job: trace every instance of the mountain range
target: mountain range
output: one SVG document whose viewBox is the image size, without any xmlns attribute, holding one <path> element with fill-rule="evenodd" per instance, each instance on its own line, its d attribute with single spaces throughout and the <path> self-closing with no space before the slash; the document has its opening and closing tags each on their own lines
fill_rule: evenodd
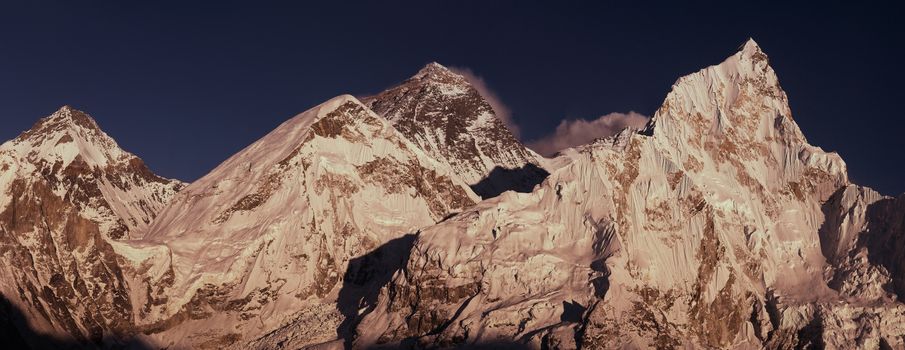
<svg viewBox="0 0 905 350">
<path fill-rule="evenodd" d="M 842 157 L 810 144 L 799 128 L 766 53 L 751 39 L 723 62 L 678 79 L 648 124 L 543 158 L 520 142 L 466 77 L 432 62 L 407 80 L 374 96 L 338 96 L 295 116 L 190 184 L 155 175 L 138 157 L 121 149 L 86 113 L 65 106 L 0 148 L 0 336 L 14 347 L 179 349 L 488 348 L 570 349 L 649 348 L 905 348 L 905 194 L 892 198 L 850 181 Z"/>
</svg>

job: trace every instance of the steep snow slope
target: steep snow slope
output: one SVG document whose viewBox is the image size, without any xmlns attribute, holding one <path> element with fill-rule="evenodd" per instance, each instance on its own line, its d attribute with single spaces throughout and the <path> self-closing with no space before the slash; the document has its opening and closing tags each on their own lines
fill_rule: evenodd
<svg viewBox="0 0 905 350">
<path fill-rule="evenodd" d="M 34 127 L 0 146 L 0 293 L 27 316 L 30 326 L 38 331 L 83 340 L 99 341 L 107 336 L 121 336 L 132 332 L 133 310 L 129 302 L 130 286 L 125 283 L 131 273 L 117 248 L 121 243 L 114 241 L 143 230 L 183 184 L 154 175 L 139 158 L 122 150 L 88 115 L 67 106 L 39 121 Z"/>
<path fill-rule="evenodd" d="M 432 157 L 447 164 L 483 198 L 493 197 L 507 190 L 530 192 L 547 174 L 539 165 L 542 158 L 521 144 L 495 113 L 491 106 L 465 78 L 436 63 L 430 63 L 406 81 L 377 95 L 366 98 L 362 101 L 376 112 L 391 121 L 402 134 Z"/>
<path fill-rule="evenodd" d="M 416 343 L 428 346 L 507 344 L 572 348 L 679 347 L 787 348 L 812 345 L 905 347 L 902 304 L 855 293 L 846 298 L 827 285 L 824 273 L 835 268 L 826 262 L 818 232 L 825 223 L 823 203 L 848 183 L 845 164 L 837 155 L 809 145 L 792 118 L 786 96 L 758 44 L 749 40 L 740 51 L 720 64 L 679 79 L 646 129 L 638 133 L 631 130 L 570 152 L 571 163 L 555 171 L 535 192 L 528 194 L 509 193 L 481 204 L 419 233 L 405 267 L 396 274 L 358 324 L 357 347 Z M 886 226 L 896 237 L 902 237 L 901 226 Z M 885 212 L 894 219 L 899 213 L 892 204 Z"/>
<path fill-rule="evenodd" d="M 211 347 L 245 343 L 283 326 L 304 325 L 298 340 L 302 345 L 335 340 L 345 311 L 333 304 L 345 282 L 343 278 L 350 260 L 365 254 L 384 243 L 431 224 L 474 203 L 478 197 L 444 165 L 431 159 L 381 118 L 351 96 L 340 96 L 292 118 L 182 191 L 152 225 L 143 240 L 133 244 L 162 264 L 152 269 L 159 273 L 148 277 L 160 287 L 140 302 L 145 310 L 144 326 L 161 345 Z"/>
</svg>

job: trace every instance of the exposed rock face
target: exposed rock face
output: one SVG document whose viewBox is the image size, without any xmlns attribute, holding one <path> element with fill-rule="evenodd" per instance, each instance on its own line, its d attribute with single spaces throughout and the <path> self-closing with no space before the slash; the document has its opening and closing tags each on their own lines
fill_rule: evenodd
<svg viewBox="0 0 905 350">
<path fill-rule="evenodd" d="M 88 115 L 67 106 L 37 123 L 34 127 L 0 146 L 0 278 L 0 293 L 11 305 L 25 314 L 29 325 L 18 323 L 17 328 L 29 327 L 46 334 L 70 337 L 79 342 L 99 343 L 106 338 L 126 337 L 134 332 L 129 279 L 136 272 L 116 248 L 123 243 L 117 241 L 144 229 L 184 184 L 154 175 L 139 158 L 120 149 Z M 39 339 L 25 337 L 34 346 L 43 346 Z"/>
<path fill-rule="evenodd" d="M 548 174 L 539 166 L 540 157 L 520 143 L 497 116 L 491 106 L 465 78 L 436 63 L 430 63 L 412 77 L 401 84 L 374 96 L 363 99 L 364 103 L 391 122 L 402 134 L 432 157 L 449 165 L 461 179 L 473 187 L 478 194 L 485 198 L 493 197 L 506 190 L 528 192 Z"/>
<path fill-rule="evenodd" d="M 754 41 L 748 41 L 741 50 L 724 62 L 678 80 L 646 129 L 638 133 L 631 130 L 570 152 L 571 163 L 555 171 L 533 194 L 510 193 L 481 203 L 459 215 L 422 231 L 403 270 L 389 282 L 359 325 L 357 347 L 416 343 L 428 347 L 486 344 L 509 344 L 533 347 L 582 348 L 654 347 L 781 348 L 827 346 L 904 347 L 901 335 L 902 305 L 890 299 L 877 299 L 877 291 L 896 292 L 901 273 L 902 207 L 900 201 L 867 194 L 850 194 L 844 161 L 809 144 L 791 117 L 786 96 L 764 54 Z M 844 294 L 823 276 L 855 266 L 850 284 L 879 285 Z M 855 246 L 884 255 L 845 264 Z"/>
<path fill-rule="evenodd" d="M 304 329 L 294 337 L 297 347 L 335 340 L 344 314 L 335 304 L 349 261 L 373 250 L 385 242 L 434 223 L 473 204 L 479 198 L 443 164 L 431 159 L 381 118 L 351 96 L 340 96 L 293 118 L 183 190 L 152 225 L 141 243 L 143 250 L 160 249 L 158 261 L 171 263 L 173 276 L 164 289 L 151 291 L 141 307 L 147 308 L 141 323 L 160 345 L 199 347 L 238 345 L 253 341 L 266 348 L 273 331 Z M 167 274 L 147 276 L 153 281 L 166 280 Z"/>
</svg>

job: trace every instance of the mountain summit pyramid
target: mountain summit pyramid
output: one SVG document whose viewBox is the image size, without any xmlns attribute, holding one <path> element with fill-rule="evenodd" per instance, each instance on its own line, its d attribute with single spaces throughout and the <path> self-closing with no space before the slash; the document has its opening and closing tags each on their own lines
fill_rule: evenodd
<svg viewBox="0 0 905 350">
<path fill-rule="evenodd" d="M 183 185 L 177 181 L 162 178 L 152 173 L 139 158 L 121 149 L 87 114 L 66 106 L 35 124 L 33 128 L 0 146 L 0 281 L 0 289 L 5 301 L 24 310 L 30 328 L 45 334 L 64 334 L 77 340 L 100 342 L 106 337 L 127 336 L 134 332 L 134 310 L 130 302 L 130 294 L 141 287 L 127 283 L 138 272 L 128 268 L 121 250 L 127 246 L 120 241 L 143 231 Z M 50 346 L 33 338 L 37 347 Z M 20 323 L 11 327 L 26 327 Z"/>
<path fill-rule="evenodd" d="M 493 197 L 507 190 L 530 192 L 548 173 L 540 167 L 540 157 L 522 144 L 496 115 L 492 107 L 469 82 L 466 78 L 437 63 L 430 63 L 413 76 L 402 83 L 376 95 L 364 98 L 363 102 L 378 114 L 389 120 L 397 130 L 432 157 L 447 164 L 483 198 Z"/>
</svg>

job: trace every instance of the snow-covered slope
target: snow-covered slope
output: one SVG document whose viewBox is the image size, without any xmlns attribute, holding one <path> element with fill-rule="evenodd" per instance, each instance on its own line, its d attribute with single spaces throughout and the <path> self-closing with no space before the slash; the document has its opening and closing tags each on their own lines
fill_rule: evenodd
<svg viewBox="0 0 905 350">
<path fill-rule="evenodd" d="M 148 276 L 161 287 L 141 302 L 147 312 L 142 323 L 160 345 L 193 346 L 244 344 L 280 327 L 304 326 L 296 340 L 308 345 L 337 339 L 344 310 L 335 305 L 350 260 L 366 254 L 389 241 L 436 222 L 473 204 L 478 198 L 448 167 L 431 159 L 384 120 L 354 98 L 345 94 L 292 118 L 182 191 L 152 225 L 142 241 L 133 243 L 163 265 L 157 275 Z"/>
<path fill-rule="evenodd" d="M 507 190 L 530 192 L 548 173 L 539 166 L 542 158 L 521 144 L 495 113 L 492 107 L 464 77 L 437 63 L 430 63 L 413 76 L 397 86 L 362 100 L 372 109 L 389 120 L 402 134 L 432 157 L 447 164 L 483 198 L 493 197 Z"/>
<path fill-rule="evenodd" d="M 129 302 L 130 287 L 125 283 L 130 274 L 117 250 L 118 241 L 143 230 L 184 184 L 154 175 L 139 158 L 122 150 L 88 115 L 67 106 L 39 121 L 34 127 L 0 146 L 0 293 L 12 304 L 24 312 L 31 327 L 41 332 L 97 341 L 108 336 L 132 333 L 133 309 Z"/>
<path fill-rule="evenodd" d="M 786 348 L 824 344 L 842 347 L 905 347 L 902 304 L 868 294 L 843 295 L 828 286 L 825 275 L 835 268 L 826 261 L 818 232 L 826 224 L 824 202 L 848 184 L 845 165 L 839 156 L 809 145 L 792 118 L 786 97 L 765 55 L 754 41 L 747 41 L 740 51 L 720 64 L 679 79 L 645 130 L 627 131 L 571 152 L 572 161 L 552 174 L 531 194 L 510 193 L 484 202 L 444 222 L 422 231 L 415 241 L 407 263 L 381 291 L 370 312 L 359 319 L 356 344 L 360 347 L 414 343 L 430 346 L 491 344 L 565 348 L 678 347 Z M 886 233 L 901 247 L 901 207 L 891 203 L 883 210 Z"/>
</svg>

